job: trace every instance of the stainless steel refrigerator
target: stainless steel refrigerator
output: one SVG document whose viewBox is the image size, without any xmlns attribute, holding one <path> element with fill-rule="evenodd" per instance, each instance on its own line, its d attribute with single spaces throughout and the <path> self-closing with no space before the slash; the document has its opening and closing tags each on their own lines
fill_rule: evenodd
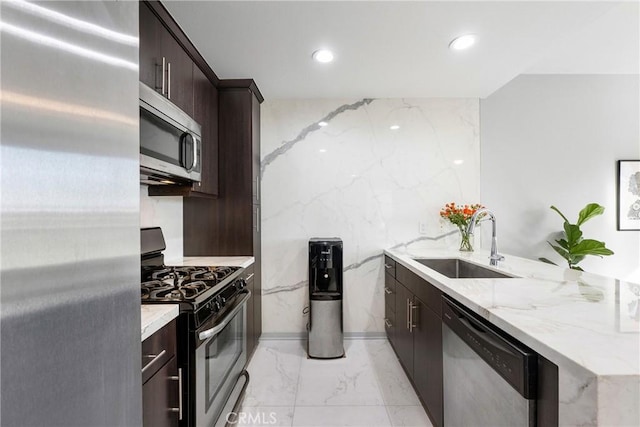
<svg viewBox="0 0 640 427">
<path fill-rule="evenodd" d="M 141 426 L 139 216 L 138 3 L 126 1 L 32 2 L 5 0 L 0 2 L 0 378 L 0 425 L 7 426 Z"/>
</svg>

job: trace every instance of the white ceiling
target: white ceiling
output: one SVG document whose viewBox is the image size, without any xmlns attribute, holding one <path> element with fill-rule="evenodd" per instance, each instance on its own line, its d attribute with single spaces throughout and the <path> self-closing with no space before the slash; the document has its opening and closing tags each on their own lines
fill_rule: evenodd
<svg viewBox="0 0 640 427">
<path fill-rule="evenodd" d="M 615 74 L 638 74 L 640 59 L 639 2 L 585 1 L 301 1 L 187 1 L 165 0 L 164 4 L 220 78 L 253 78 L 266 99 L 282 98 L 407 97 L 486 97 L 518 75 L 524 73 Z M 478 37 L 477 45 L 468 51 L 454 52 L 448 49 L 449 41 L 464 33 L 475 33 Z M 318 48 L 331 48 L 336 57 L 332 64 L 318 64 L 311 60 L 311 53 Z"/>
</svg>

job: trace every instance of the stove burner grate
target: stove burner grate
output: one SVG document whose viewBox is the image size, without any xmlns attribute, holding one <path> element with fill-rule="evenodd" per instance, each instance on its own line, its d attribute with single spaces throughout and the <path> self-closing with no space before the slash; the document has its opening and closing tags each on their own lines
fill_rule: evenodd
<svg viewBox="0 0 640 427">
<path fill-rule="evenodd" d="M 142 299 L 148 302 L 152 301 L 156 302 L 169 301 L 173 302 L 178 301 L 190 301 L 195 299 L 199 295 L 210 289 L 238 270 L 238 267 L 175 267 L 159 266 L 154 269 L 143 269 L 143 282 L 141 286 Z"/>
</svg>

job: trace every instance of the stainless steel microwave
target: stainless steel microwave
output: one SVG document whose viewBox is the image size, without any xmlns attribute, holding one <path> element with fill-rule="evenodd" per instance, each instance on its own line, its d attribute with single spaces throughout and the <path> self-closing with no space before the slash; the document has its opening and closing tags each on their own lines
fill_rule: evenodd
<svg viewBox="0 0 640 427">
<path fill-rule="evenodd" d="M 141 82 L 139 86 L 140 94 L 140 182 L 144 184 L 156 185 L 179 184 L 189 185 L 193 182 L 199 182 L 201 178 L 201 134 L 201 126 L 187 114 L 157 92 Z"/>
</svg>

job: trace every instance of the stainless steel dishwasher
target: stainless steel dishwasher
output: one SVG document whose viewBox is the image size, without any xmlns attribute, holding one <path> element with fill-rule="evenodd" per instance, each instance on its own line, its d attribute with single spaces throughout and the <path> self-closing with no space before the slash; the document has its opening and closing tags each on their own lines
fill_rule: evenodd
<svg viewBox="0 0 640 427">
<path fill-rule="evenodd" d="M 536 421 L 537 354 L 532 350 L 451 299 L 443 296 L 443 348 L 444 426 L 449 427 L 535 427 Z"/>
</svg>

